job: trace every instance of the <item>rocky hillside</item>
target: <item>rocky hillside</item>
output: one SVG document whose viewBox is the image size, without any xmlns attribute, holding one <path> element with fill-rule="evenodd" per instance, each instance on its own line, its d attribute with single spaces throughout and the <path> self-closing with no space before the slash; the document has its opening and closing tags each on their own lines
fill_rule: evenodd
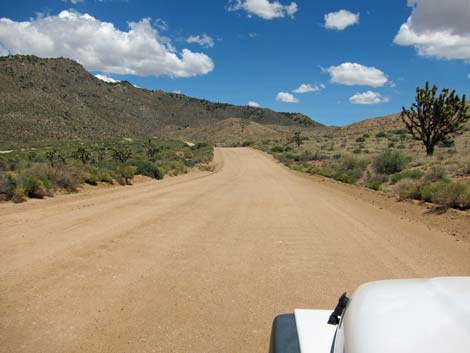
<svg viewBox="0 0 470 353">
<path fill-rule="evenodd" d="M 96 138 L 122 136 L 157 135 L 166 131 L 205 128 L 228 119 L 240 119 L 264 125 L 273 125 L 307 127 L 314 127 L 320 125 L 304 115 L 291 113 L 280 113 L 267 109 L 216 103 L 189 97 L 184 95 L 154 91 L 137 88 L 127 82 L 107 83 L 96 78 L 85 70 L 80 64 L 68 59 L 43 59 L 32 56 L 11 56 L 0 58 L 0 141 L 30 141 L 43 139 Z"/>
</svg>

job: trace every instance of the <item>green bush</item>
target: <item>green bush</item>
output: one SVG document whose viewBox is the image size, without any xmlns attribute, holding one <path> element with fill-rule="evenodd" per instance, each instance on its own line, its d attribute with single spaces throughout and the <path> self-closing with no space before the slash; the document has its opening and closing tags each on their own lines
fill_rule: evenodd
<svg viewBox="0 0 470 353">
<path fill-rule="evenodd" d="M 245 141 L 242 143 L 242 147 L 249 147 L 253 145 L 255 143 L 252 141 Z"/>
<path fill-rule="evenodd" d="M 12 199 L 14 201 L 12 202 L 19 203 L 24 202 L 26 199 L 26 194 L 23 186 L 17 185 L 15 188 Z"/>
<path fill-rule="evenodd" d="M 6 201 L 12 199 L 14 195 L 16 186 L 16 180 L 15 175 L 11 172 L 9 172 L 4 174 L 0 172 L 0 200 Z"/>
<path fill-rule="evenodd" d="M 311 174 L 317 174 L 326 177 L 331 178 L 335 175 L 335 171 L 330 167 L 326 167 L 322 168 L 318 167 L 312 167 L 307 171 Z"/>
<path fill-rule="evenodd" d="M 374 136 L 377 138 L 383 138 L 387 136 L 385 132 L 382 131 L 378 133 Z"/>
<path fill-rule="evenodd" d="M 271 152 L 276 153 L 280 153 L 284 152 L 284 148 L 281 146 L 275 146 L 271 148 Z"/>
<path fill-rule="evenodd" d="M 460 204 L 463 209 L 470 209 L 470 186 L 467 184 L 466 190 L 465 190 L 460 194 L 459 199 Z"/>
<path fill-rule="evenodd" d="M 51 168 L 48 178 L 51 181 L 55 188 L 58 188 L 66 190 L 70 192 L 75 192 L 82 181 L 82 173 L 80 169 L 73 166 L 69 166 L 63 165 L 55 168 Z"/>
<path fill-rule="evenodd" d="M 24 194 L 31 198 L 43 198 L 49 195 L 48 186 L 49 188 L 49 180 L 45 179 L 35 176 L 30 175 L 25 177 L 20 178 L 21 182 L 22 189 L 24 190 Z"/>
<path fill-rule="evenodd" d="M 276 155 L 276 158 L 282 163 L 287 164 L 292 161 L 293 161 L 295 157 L 292 153 L 288 152 L 284 152 L 284 153 Z"/>
<path fill-rule="evenodd" d="M 453 183 L 441 183 L 442 186 L 436 189 L 435 193 L 432 196 L 432 201 L 443 206 L 455 208 L 460 208 L 465 206 L 461 204 L 463 194 L 464 195 L 467 193 L 470 187 L 470 185 L 461 183 L 451 182 Z"/>
<path fill-rule="evenodd" d="M 414 169 L 409 169 L 403 171 L 399 173 L 396 173 L 391 176 L 391 179 L 392 183 L 396 183 L 403 179 L 419 179 L 425 175 L 422 171 Z"/>
<path fill-rule="evenodd" d="M 380 174 L 386 174 L 388 175 L 400 172 L 404 169 L 409 162 L 409 159 L 400 152 L 398 151 L 387 150 L 374 158 L 373 162 L 373 166 L 376 172 Z"/>
<path fill-rule="evenodd" d="M 145 161 L 137 160 L 133 160 L 129 162 L 126 164 L 136 167 L 135 175 L 141 175 L 149 177 L 160 180 L 163 179 L 164 175 L 162 171 L 158 166 L 153 163 Z"/>
<path fill-rule="evenodd" d="M 467 209 L 470 208 L 470 184 L 468 184 L 446 180 L 442 180 L 435 182 L 421 180 L 403 179 L 397 183 L 395 188 L 401 199 L 415 199 L 433 203 L 447 207 Z"/>
<path fill-rule="evenodd" d="M 337 164 L 337 168 L 341 171 L 352 171 L 357 170 L 364 171 L 367 167 L 369 163 L 368 159 L 359 158 L 349 155 L 342 155 L 340 159 L 338 160 Z"/>
<path fill-rule="evenodd" d="M 438 181 L 446 178 L 447 173 L 445 167 L 441 165 L 433 165 L 426 175 L 426 179 L 430 181 Z"/>
<path fill-rule="evenodd" d="M 196 150 L 209 147 L 209 145 L 207 143 L 203 142 L 201 143 L 197 143 L 191 147 L 192 150 Z"/>
<path fill-rule="evenodd" d="M 115 172 L 116 180 L 122 185 L 131 185 L 137 168 L 134 166 L 124 165 L 116 170 Z"/>
<path fill-rule="evenodd" d="M 369 162 L 367 160 L 359 158 L 349 155 L 341 155 L 338 160 L 326 167 L 321 168 L 315 167 L 310 167 L 309 172 L 332 178 L 339 181 L 350 184 L 354 184 L 357 180 L 361 178 L 365 169 L 366 169 Z"/>
<path fill-rule="evenodd" d="M 395 187 L 395 190 L 401 199 L 416 199 L 420 200 L 421 198 L 421 183 L 411 179 L 403 179 L 398 182 Z"/>
<path fill-rule="evenodd" d="M 187 168 L 183 162 L 178 160 L 174 161 L 172 161 L 161 166 L 164 172 L 164 174 L 176 175 L 183 174 L 187 172 Z"/>
<path fill-rule="evenodd" d="M 382 184 L 379 180 L 374 180 L 370 181 L 367 185 L 367 187 L 376 191 L 380 190 L 380 188 Z"/>
<path fill-rule="evenodd" d="M 396 129 L 398 130 L 394 130 L 393 133 L 393 134 L 400 135 L 405 135 L 409 132 L 405 129 Z"/>
<path fill-rule="evenodd" d="M 96 168 L 96 177 L 97 181 L 102 182 L 109 183 L 113 183 L 113 179 L 112 175 L 110 171 L 98 168 Z"/>
<path fill-rule="evenodd" d="M 341 182 L 350 184 L 354 184 L 359 178 L 355 175 L 350 172 L 346 172 L 344 173 L 338 174 L 334 176 L 334 179 Z"/>
</svg>

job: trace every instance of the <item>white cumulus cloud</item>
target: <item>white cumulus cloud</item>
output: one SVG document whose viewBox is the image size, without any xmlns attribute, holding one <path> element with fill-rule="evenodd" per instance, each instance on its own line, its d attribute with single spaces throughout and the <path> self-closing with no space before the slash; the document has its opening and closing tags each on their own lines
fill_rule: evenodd
<svg viewBox="0 0 470 353">
<path fill-rule="evenodd" d="M 467 0 L 408 0 L 408 4 L 412 9 L 412 13 L 405 23 L 403 23 L 394 39 L 394 43 L 404 46 L 414 46 L 417 50 L 419 55 L 426 56 L 449 59 L 453 59 L 470 60 L 470 2 Z"/>
<path fill-rule="evenodd" d="M 292 92 L 300 94 L 312 92 L 317 92 L 325 88 L 325 85 L 323 84 L 318 85 L 314 85 L 302 83 L 299 87 L 293 90 Z"/>
<path fill-rule="evenodd" d="M 287 92 L 279 92 L 276 97 L 276 101 L 284 103 L 298 103 L 299 101 L 295 96 Z"/>
<path fill-rule="evenodd" d="M 326 71 L 330 74 L 331 82 L 350 86 L 359 85 L 378 87 L 384 86 L 388 82 L 388 79 L 384 72 L 374 67 L 369 67 L 356 63 L 347 62 L 340 65 L 329 67 Z"/>
<path fill-rule="evenodd" d="M 197 36 L 192 35 L 186 39 L 186 42 L 189 43 L 195 43 L 200 45 L 205 48 L 210 48 L 214 46 L 215 45 L 214 40 L 214 39 L 206 34 L 202 34 L 204 35 L 195 35 Z"/>
<path fill-rule="evenodd" d="M 170 39 L 161 36 L 156 28 L 152 26 L 150 19 L 146 18 L 138 22 L 129 22 L 129 31 L 121 31 L 111 23 L 101 21 L 87 14 L 82 14 L 75 11 L 63 11 L 56 16 L 39 17 L 30 21 L 18 22 L 5 18 L 0 18 L 0 45 L 11 53 L 20 54 L 32 54 L 42 57 L 67 57 L 76 60 L 89 70 L 100 71 L 105 73 L 126 74 L 145 76 L 158 76 L 165 75 L 173 77 L 188 77 L 205 74 L 213 70 L 214 66 L 212 59 L 205 54 L 193 52 L 187 49 L 183 49 L 180 54 L 172 45 Z"/>
<path fill-rule="evenodd" d="M 103 81 L 110 83 L 116 83 L 121 81 L 116 80 L 111 77 L 101 74 L 96 74 L 95 77 Z"/>
<path fill-rule="evenodd" d="M 351 104 L 369 105 L 384 103 L 388 103 L 390 98 L 386 97 L 382 97 L 381 93 L 374 92 L 369 90 L 369 91 L 362 93 L 357 93 L 348 99 Z"/>
<path fill-rule="evenodd" d="M 256 102 L 252 101 L 251 101 L 246 104 L 250 107 L 254 107 L 256 108 L 260 107 L 260 104 Z"/>
<path fill-rule="evenodd" d="M 359 23 L 360 14 L 358 13 L 356 14 L 346 10 L 340 10 L 340 11 L 329 13 L 324 16 L 325 24 L 325 28 L 329 29 L 342 30 L 348 27 Z"/>
<path fill-rule="evenodd" d="M 294 2 L 292 2 L 288 5 L 284 5 L 277 1 L 259 0 L 229 0 L 228 7 L 228 11 L 234 11 L 243 10 L 247 12 L 249 16 L 255 15 L 267 20 L 278 18 L 289 17 L 293 17 L 298 10 L 298 5 Z"/>
</svg>

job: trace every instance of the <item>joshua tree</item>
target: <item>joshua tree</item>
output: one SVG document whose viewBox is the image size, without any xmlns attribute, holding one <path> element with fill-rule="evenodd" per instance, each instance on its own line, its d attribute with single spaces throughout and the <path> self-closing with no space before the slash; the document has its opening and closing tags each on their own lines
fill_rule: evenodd
<svg viewBox="0 0 470 353">
<path fill-rule="evenodd" d="M 46 153 L 46 157 L 49 162 L 52 168 L 53 166 L 54 168 L 54 162 L 57 154 L 57 150 L 55 149 L 50 150 L 52 151 L 47 151 Z"/>
<path fill-rule="evenodd" d="M 79 147 L 75 153 L 76 157 L 84 164 L 86 164 L 90 162 L 91 158 L 91 154 L 88 150 L 83 147 Z"/>
<path fill-rule="evenodd" d="M 147 149 L 146 154 L 148 158 L 153 158 L 158 154 L 159 150 L 153 143 L 151 139 L 149 139 L 144 145 L 146 149 Z"/>
<path fill-rule="evenodd" d="M 403 107 L 401 117 L 409 133 L 417 140 L 422 141 L 425 146 L 427 155 L 429 156 L 433 155 L 435 147 L 438 143 L 447 141 L 452 135 L 460 133 L 463 129 L 463 125 L 470 117 L 466 103 L 466 96 L 464 95 L 460 98 L 453 89 L 449 94 L 449 89 L 443 89 L 441 93 L 437 96 L 438 87 L 435 84 L 431 89 L 427 81 L 425 88 L 417 88 L 416 102 L 414 102 L 409 110 Z"/>
<path fill-rule="evenodd" d="M 303 139 L 300 131 L 296 131 L 298 132 L 295 132 L 293 138 L 292 137 L 292 142 L 296 144 L 298 149 L 299 148 L 303 143 Z"/>
<path fill-rule="evenodd" d="M 116 148 L 118 149 L 113 149 L 113 154 L 112 152 L 113 159 L 119 162 L 124 163 L 132 156 L 132 153 L 130 149 L 128 148 Z"/>
</svg>

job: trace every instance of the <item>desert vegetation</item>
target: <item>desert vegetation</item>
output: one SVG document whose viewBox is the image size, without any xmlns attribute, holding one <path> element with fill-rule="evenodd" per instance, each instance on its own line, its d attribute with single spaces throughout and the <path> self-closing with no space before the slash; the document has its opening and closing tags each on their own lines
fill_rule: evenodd
<svg viewBox="0 0 470 353">
<path fill-rule="evenodd" d="M 466 96 L 459 97 L 454 90 L 444 89 L 437 97 L 438 88 L 435 84 L 431 89 L 427 81 L 425 88 L 418 87 L 415 101 L 409 110 L 403 107 L 401 117 L 408 131 L 414 139 L 423 142 L 428 156 L 433 155 L 435 147 L 439 143 L 451 143 L 451 136 L 462 132 L 463 124 L 469 120 L 470 116 L 466 102 Z"/>
<path fill-rule="evenodd" d="M 22 202 L 29 198 L 43 198 L 47 196 L 53 196 L 56 191 L 75 192 L 82 183 L 93 185 L 102 183 L 130 185 L 136 174 L 156 179 L 163 179 L 165 175 L 176 175 L 187 172 L 191 168 L 204 165 L 210 162 L 213 156 L 213 150 L 211 146 L 205 143 L 199 143 L 193 146 L 189 146 L 179 141 L 152 139 L 127 139 L 114 139 L 97 142 L 58 142 L 40 145 L 25 146 L 19 150 L 3 151 L 0 155 L 0 201 L 7 201 Z"/>
<path fill-rule="evenodd" d="M 280 137 L 251 142 L 253 146 L 271 154 L 279 161 L 292 169 L 307 173 L 320 175 L 345 183 L 353 184 L 388 193 L 396 194 L 400 199 L 412 199 L 434 203 L 438 205 L 460 209 L 470 209 L 470 125 L 468 121 L 462 123 L 457 134 L 449 134 L 436 145 L 431 156 L 422 141 L 413 137 L 399 118 L 392 126 L 388 118 L 383 124 L 372 121 L 367 121 L 355 126 L 328 130 L 314 131 L 305 130 L 287 133 Z"/>
</svg>

